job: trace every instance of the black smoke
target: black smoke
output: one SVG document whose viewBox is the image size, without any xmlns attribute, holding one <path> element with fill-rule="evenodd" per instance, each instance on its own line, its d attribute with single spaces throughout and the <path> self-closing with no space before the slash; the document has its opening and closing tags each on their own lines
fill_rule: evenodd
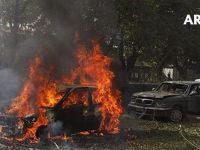
<svg viewBox="0 0 200 150">
<path fill-rule="evenodd" d="M 0 64 L 1 68 L 8 68 L 5 70 L 12 70 L 8 72 L 17 77 L 11 77 L 14 79 L 20 77 L 15 84 L 16 86 L 12 87 L 14 91 L 19 91 L 21 87 L 21 83 L 26 80 L 27 76 L 28 68 L 30 61 L 34 59 L 35 56 L 40 55 L 44 63 L 43 67 L 44 71 L 49 69 L 50 64 L 56 66 L 53 75 L 52 73 L 52 78 L 58 79 L 64 74 L 68 73 L 71 69 L 75 67 L 77 62 L 75 58 L 77 46 L 75 35 L 77 33 L 79 33 L 81 41 L 87 46 L 85 47 L 90 47 L 91 41 L 93 39 L 97 40 L 103 47 L 116 37 L 117 29 L 117 16 L 115 10 L 114 0 L 82 0 L 84 1 L 76 0 L 35 0 L 41 14 L 35 17 L 38 18 L 37 25 L 32 33 L 27 34 L 23 31 L 19 32 L 16 48 L 12 49 L 8 46 L 8 48 L 4 47 L 3 50 L 5 54 L 1 55 L 1 59 Z M 12 98 L 13 96 L 10 88 L 4 88 L 8 91 L 2 92 L 0 93 L 9 93 Z M 5 98 L 4 94 L 2 94 L 2 100 L 6 100 L 10 98 Z M 108 54 L 110 50 L 104 49 L 104 52 Z M 5 84 L 7 80 L 0 78 Z M 24 2 L 20 0 L 20 4 Z M 8 83 L 9 85 L 13 83 Z M 9 42 L 6 43 L 9 45 Z"/>
</svg>

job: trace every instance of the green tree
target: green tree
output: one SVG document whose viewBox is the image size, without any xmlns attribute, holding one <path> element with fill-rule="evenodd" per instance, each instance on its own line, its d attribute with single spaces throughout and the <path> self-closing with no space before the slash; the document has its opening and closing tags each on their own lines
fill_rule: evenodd
<svg viewBox="0 0 200 150">
<path fill-rule="evenodd" d="M 154 44 L 153 44 L 155 37 L 155 31 L 156 33 L 155 26 L 156 25 L 155 18 L 155 8 L 156 6 L 154 1 L 146 0 L 141 1 L 139 0 L 127 0 L 129 1 L 118 0 L 117 3 L 118 16 L 119 22 L 119 26 L 121 30 L 122 41 L 121 54 L 121 59 L 123 62 L 125 69 L 129 72 L 131 72 L 135 65 L 135 63 L 139 57 L 144 55 L 144 53 L 151 53 L 151 49 L 153 48 Z"/>
<path fill-rule="evenodd" d="M 177 0 L 160 1 L 156 0 L 134 0 L 126 1 L 118 0 L 118 6 L 119 24 L 121 31 L 122 35 L 122 39 L 123 44 L 121 52 L 126 61 L 126 69 L 133 69 L 134 66 L 137 59 L 141 59 L 147 62 L 154 68 L 156 77 L 160 80 L 162 79 L 162 69 L 167 66 L 171 65 L 175 66 L 183 80 L 188 78 L 187 71 L 188 69 L 197 68 L 197 64 L 199 64 L 199 41 L 198 43 L 199 35 L 199 30 L 197 27 L 183 26 L 184 19 L 188 13 L 192 15 L 197 13 L 198 15 L 200 10 L 196 7 L 200 5 L 198 0 L 187 1 Z"/>
<path fill-rule="evenodd" d="M 19 43 L 25 38 L 32 36 L 33 32 L 38 28 L 38 23 L 41 19 L 42 14 L 41 13 L 40 9 L 38 6 L 38 2 L 33 0 L 0 0 L 0 13 L 1 29 L 4 34 L 5 37 L 3 42 L 5 46 L 6 53 L 8 53 L 9 58 L 6 58 L 10 60 L 7 65 L 12 65 L 15 61 L 16 55 Z"/>
</svg>

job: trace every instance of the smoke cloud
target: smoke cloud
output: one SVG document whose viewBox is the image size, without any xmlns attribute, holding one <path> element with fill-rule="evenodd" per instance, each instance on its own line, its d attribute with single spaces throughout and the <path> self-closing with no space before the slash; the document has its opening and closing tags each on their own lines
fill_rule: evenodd
<svg viewBox="0 0 200 150">
<path fill-rule="evenodd" d="M 21 83 L 22 79 L 26 80 L 28 69 L 30 59 L 31 61 L 36 55 L 40 55 L 43 61 L 44 65 L 44 71 L 49 68 L 49 66 L 53 64 L 56 67 L 54 75 L 53 73 L 53 78 L 60 78 L 64 74 L 68 73 L 77 63 L 75 58 L 76 50 L 76 45 L 74 36 L 76 32 L 80 33 L 81 39 L 85 44 L 89 46 L 91 39 L 95 39 L 101 42 L 105 42 L 106 37 L 108 40 L 116 34 L 116 22 L 117 18 L 116 14 L 113 0 L 86 0 L 82 1 L 78 0 L 45 0 L 41 1 L 38 1 L 37 4 L 40 8 L 41 14 L 38 18 L 38 25 L 33 33 L 20 32 L 18 36 L 18 42 L 16 48 L 11 48 L 12 42 L 6 41 L 8 45 L 4 45 L 0 54 L 0 66 L 3 68 L 12 68 L 10 69 L 0 69 L 0 82 L 2 86 L 0 90 L 0 103 L 7 105 L 17 94 L 21 88 Z M 8 36 L 12 33 L 7 32 L 4 36 Z M 44 25 L 39 24 L 39 23 L 43 23 Z"/>
<path fill-rule="evenodd" d="M 19 75 L 14 71 L 10 69 L 6 68 L 2 69 L 0 69 L 0 86 L 1 84 L 0 93 L 0 106 L 1 110 L 3 109 L 10 104 L 11 101 L 17 96 L 20 89 L 21 83 L 21 79 Z"/>
<path fill-rule="evenodd" d="M 48 129 L 50 134 L 54 136 L 56 135 L 60 135 L 63 131 L 63 123 L 61 121 L 57 121 L 57 122 L 52 123 L 48 125 Z"/>
</svg>

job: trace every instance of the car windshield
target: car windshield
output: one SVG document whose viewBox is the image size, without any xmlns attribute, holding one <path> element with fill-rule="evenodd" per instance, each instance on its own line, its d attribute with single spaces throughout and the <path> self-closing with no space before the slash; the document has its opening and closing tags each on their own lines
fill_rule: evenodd
<svg viewBox="0 0 200 150">
<path fill-rule="evenodd" d="M 182 94 L 186 92 L 188 86 L 184 84 L 180 84 L 168 83 L 165 83 L 161 84 L 161 86 L 156 90 L 159 91 L 168 92 L 178 94 Z"/>
<path fill-rule="evenodd" d="M 93 90 L 95 89 L 90 89 L 90 92 L 88 88 L 76 88 L 78 89 L 74 89 L 68 96 L 65 100 L 62 105 L 63 107 L 67 107 L 71 105 L 79 104 L 83 104 L 85 106 L 91 105 L 92 98 L 93 94 L 92 90 Z"/>
</svg>

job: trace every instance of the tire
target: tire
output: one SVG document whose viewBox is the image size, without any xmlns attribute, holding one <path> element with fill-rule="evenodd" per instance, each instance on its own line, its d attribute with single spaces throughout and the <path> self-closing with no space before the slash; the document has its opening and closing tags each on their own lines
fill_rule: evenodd
<svg viewBox="0 0 200 150">
<path fill-rule="evenodd" d="M 183 120 L 184 116 L 184 115 L 180 108 L 173 108 L 170 113 L 170 121 L 177 123 L 181 122 Z"/>
</svg>

